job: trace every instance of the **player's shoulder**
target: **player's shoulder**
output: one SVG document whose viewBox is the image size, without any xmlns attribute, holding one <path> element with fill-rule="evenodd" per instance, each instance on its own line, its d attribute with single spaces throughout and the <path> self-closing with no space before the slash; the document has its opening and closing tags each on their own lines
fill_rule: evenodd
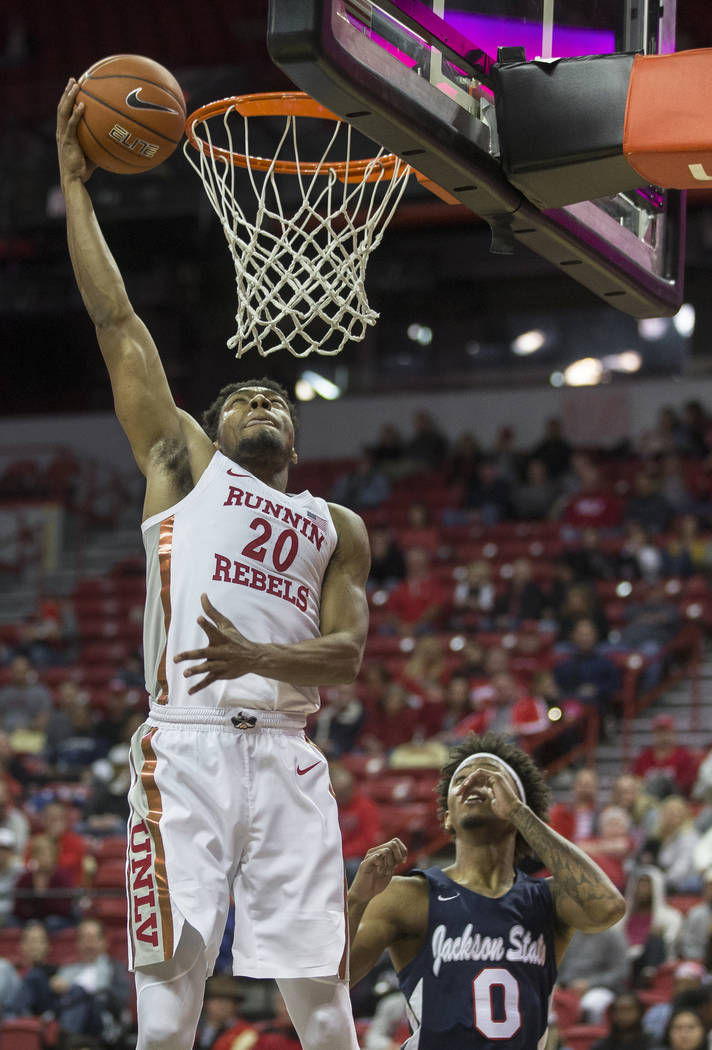
<svg viewBox="0 0 712 1050">
<path fill-rule="evenodd" d="M 428 881 L 423 874 L 419 873 L 403 876 L 394 876 L 385 890 L 381 894 L 381 905 L 391 920 L 395 922 L 402 933 L 412 936 L 421 933 L 427 926 L 429 899 Z"/>
<path fill-rule="evenodd" d="M 345 549 L 353 549 L 370 550 L 368 534 L 364 521 L 357 513 L 342 505 L 334 503 L 326 503 L 338 537 L 339 545 Z"/>
</svg>

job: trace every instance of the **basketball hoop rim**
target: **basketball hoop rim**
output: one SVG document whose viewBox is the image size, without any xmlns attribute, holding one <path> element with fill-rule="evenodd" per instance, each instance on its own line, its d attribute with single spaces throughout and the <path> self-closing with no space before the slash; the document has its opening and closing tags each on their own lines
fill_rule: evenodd
<svg viewBox="0 0 712 1050">
<path fill-rule="evenodd" d="M 232 108 L 244 118 L 271 116 L 314 118 L 343 123 L 342 119 L 304 92 L 261 92 L 223 98 L 198 108 L 186 117 L 185 133 L 190 145 L 207 156 L 247 169 L 297 176 L 333 172 L 342 181 L 374 181 L 380 178 L 393 179 L 399 170 L 403 170 L 406 165 L 393 153 L 377 157 L 337 162 L 276 160 L 233 151 L 212 145 L 195 133 L 195 125 L 213 117 L 226 115 Z"/>
</svg>

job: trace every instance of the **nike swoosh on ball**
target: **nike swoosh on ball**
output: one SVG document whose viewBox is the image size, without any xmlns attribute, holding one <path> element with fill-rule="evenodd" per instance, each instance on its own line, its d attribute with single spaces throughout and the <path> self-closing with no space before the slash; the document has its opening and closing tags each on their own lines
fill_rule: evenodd
<svg viewBox="0 0 712 1050">
<path fill-rule="evenodd" d="M 139 96 L 143 88 L 139 87 L 128 93 L 126 97 L 125 102 L 130 108 L 165 112 L 177 114 L 178 110 L 155 103 L 143 101 Z"/>
</svg>

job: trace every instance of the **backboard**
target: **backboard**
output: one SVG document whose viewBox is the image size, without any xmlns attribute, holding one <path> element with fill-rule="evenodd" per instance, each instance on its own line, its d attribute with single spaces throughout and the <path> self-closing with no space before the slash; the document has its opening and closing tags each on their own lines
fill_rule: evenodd
<svg viewBox="0 0 712 1050">
<path fill-rule="evenodd" d="M 409 162 L 441 198 L 464 204 L 491 225 L 493 252 L 509 252 L 522 242 L 618 309 L 638 318 L 673 314 L 682 302 L 685 202 L 683 193 L 645 186 L 561 207 L 541 207 L 505 175 L 500 147 L 503 129 L 497 126 L 497 63 L 499 48 L 517 49 L 526 60 L 641 52 L 649 54 L 675 51 L 675 0 L 607 0 L 299 0 L 270 0 L 268 47 L 274 61 L 294 83 L 367 136 Z"/>
</svg>

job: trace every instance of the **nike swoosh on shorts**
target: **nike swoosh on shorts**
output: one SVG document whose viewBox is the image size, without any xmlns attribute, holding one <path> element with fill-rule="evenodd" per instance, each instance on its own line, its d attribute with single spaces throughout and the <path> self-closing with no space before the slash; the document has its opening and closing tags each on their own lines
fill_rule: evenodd
<svg viewBox="0 0 712 1050">
<path fill-rule="evenodd" d="M 303 775 L 308 772 L 312 769 L 321 764 L 319 761 L 318 761 L 313 764 L 303 769 L 302 769 L 297 765 L 296 771 L 298 775 Z"/>
</svg>

